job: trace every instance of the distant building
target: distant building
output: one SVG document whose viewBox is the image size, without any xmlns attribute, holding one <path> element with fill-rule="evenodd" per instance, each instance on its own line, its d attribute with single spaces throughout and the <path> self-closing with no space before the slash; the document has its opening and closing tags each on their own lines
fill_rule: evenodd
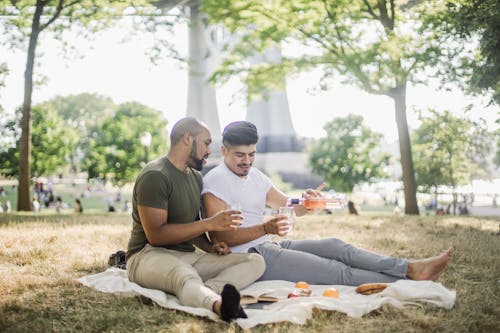
<svg viewBox="0 0 500 333">
<path fill-rule="evenodd" d="M 276 173 L 286 182 L 292 183 L 294 187 L 301 188 L 311 187 L 320 183 L 319 177 L 311 176 L 310 169 L 307 165 L 307 156 L 304 142 L 297 137 L 290 115 L 286 90 L 270 92 L 269 98 L 253 101 L 248 106 L 246 118 L 257 126 L 260 138 L 257 148 L 259 153 L 255 166 L 267 173 Z M 217 39 L 228 37 L 213 27 L 207 25 L 203 15 L 199 10 L 199 1 L 191 1 L 186 4 L 190 16 L 189 33 L 189 69 L 187 107 L 186 114 L 197 118 L 206 123 L 212 133 L 213 145 L 213 154 L 204 170 L 205 173 L 222 160 L 218 148 L 221 143 L 221 129 L 216 101 L 215 88 L 207 81 L 220 62 L 220 46 Z M 281 62 L 281 53 L 279 47 L 267 49 L 263 54 L 254 56 L 251 60 L 253 64 L 265 62 Z M 172 0 L 158 2 L 169 8 L 185 2 Z"/>
</svg>

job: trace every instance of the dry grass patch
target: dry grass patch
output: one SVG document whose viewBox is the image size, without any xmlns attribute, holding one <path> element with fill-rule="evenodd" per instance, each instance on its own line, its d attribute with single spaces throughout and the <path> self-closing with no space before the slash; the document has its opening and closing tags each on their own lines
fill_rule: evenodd
<svg viewBox="0 0 500 333">
<path fill-rule="evenodd" d="M 134 297 L 99 293 L 76 282 L 77 277 L 106 270 L 108 256 L 115 251 L 126 248 L 131 224 L 129 215 L 101 215 L 34 216 L 26 215 L 0 215 L 0 332 L 236 332 L 242 331 L 233 324 L 216 323 L 180 312 L 167 310 Z M 499 281 L 500 271 L 499 220 L 467 217 L 443 217 L 351 216 L 335 214 L 331 215 L 317 215 L 299 218 L 291 239 L 338 237 L 367 249 L 386 254 L 410 258 L 421 258 L 437 254 L 449 246 L 455 246 L 456 252 L 453 259 L 441 281 L 446 287 L 457 290 L 457 302 L 454 309 L 447 311 L 428 305 L 398 309 L 386 307 L 360 318 L 350 318 L 340 313 L 316 310 L 312 319 L 304 326 L 282 323 L 255 327 L 252 332 L 423 332 L 500 332 L 500 302 Z"/>
</svg>

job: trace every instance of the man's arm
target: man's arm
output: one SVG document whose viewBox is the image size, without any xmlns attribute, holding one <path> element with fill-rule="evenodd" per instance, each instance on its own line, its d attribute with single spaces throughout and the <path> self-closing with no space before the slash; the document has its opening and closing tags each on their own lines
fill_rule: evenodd
<svg viewBox="0 0 500 333">
<path fill-rule="evenodd" d="M 138 205 L 138 209 L 140 219 L 149 243 L 154 246 L 159 246 L 177 244 L 190 240 L 206 232 L 230 230 L 238 227 L 241 223 L 232 215 L 237 214 L 237 211 L 221 211 L 211 217 L 198 221 L 194 221 L 190 223 L 180 224 L 167 224 L 168 211 L 161 209 Z"/>
<path fill-rule="evenodd" d="M 210 252 L 211 244 L 205 233 L 196 237 L 192 240 L 194 245 L 200 249 L 206 252 Z"/>
<path fill-rule="evenodd" d="M 216 253 L 220 255 L 228 254 L 232 252 L 231 251 L 229 247 L 223 242 L 216 242 L 215 240 L 211 242 L 208 238 L 205 233 L 193 239 L 193 242 L 195 246 L 208 253 Z"/>
<path fill-rule="evenodd" d="M 288 198 L 286 195 L 273 185 L 272 186 L 267 193 L 266 198 L 266 204 L 275 210 L 276 210 L 280 207 L 281 207 L 285 206 Z"/>
<path fill-rule="evenodd" d="M 250 227 L 242 227 L 220 231 L 210 232 L 210 237 L 216 241 L 225 242 L 227 245 L 232 246 L 243 244 L 256 239 L 266 234 L 279 234 L 285 231 L 288 226 L 275 223 L 286 218 L 284 217 L 277 217 L 258 225 Z M 212 194 L 206 192 L 203 196 L 204 215 L 208 217 L 213 216 L 226 207 L 226 203 Z"/>
<path fill-rule="evenodd" d="M 266 198 L 266 204 L 276 210 L 280 207 L 285 206 L 288 198 L 286 195 L 273 185 L 268 192 Z M 307 189 L 302 195 L 302 197 L 321 197 L 321 190 L 325 188 L 326 184 L 322 183 L 315 189 Z M 307 208 L 302 205 L 295 204 L 293 205 L 296 216 L 302 216 L 308 213 Z"/>
<path fill-rule="evenodd" d="M 267 194 L 266 199 L 266 204 L 272 208 L 276 210 L 280 207 L 285 206 L 288 198 L 286 195 L 273 185 Z M 308 210 L 302 205 L 293 205 L 296 216 L 302 216 L 307 214 Z"/>
</svg>

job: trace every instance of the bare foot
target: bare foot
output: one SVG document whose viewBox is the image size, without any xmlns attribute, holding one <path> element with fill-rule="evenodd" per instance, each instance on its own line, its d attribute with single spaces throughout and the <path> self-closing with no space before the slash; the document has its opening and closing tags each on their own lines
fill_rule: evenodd
<svg viewBox="0 0 500 333">
<path fill-rule="evenodd" d="M 451 246 L 450 248 L 438 256 L 419 260 L 414 260 L 409 262 L 407 275 L 410 279 L 415 280 L 430 280 L 435 281 L 444 273 L 447 263 L 451 257 L 454 250 Z"/>
</svg>

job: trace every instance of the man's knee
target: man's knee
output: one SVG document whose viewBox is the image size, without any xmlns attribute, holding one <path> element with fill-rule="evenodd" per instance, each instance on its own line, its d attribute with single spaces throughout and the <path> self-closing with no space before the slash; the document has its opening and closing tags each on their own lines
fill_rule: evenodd
<svg viewBox="0 0 500 333">
<path fill-rule="evenodd" d="M 248 259 L 251 264 L 252 269 L 253 269 L 258 276 L 257 277 L 257 278 L 261 276 L 264 272 L 266 267 L 266 264 L 264 258 L 260 255 L 256 253 L 249 253 L 248 255 Z"/>
<path fill-rule="evenodd" d="M 170 272 L 166 278 L 170 280 L 174 288 L 178 289 L 182 289 L 187 282 L 192 280 L 197 281 L 202 281 L 199 275 L 193 267 L 187 266 L 182 265 L 175 268 Z"/>
</svg>

